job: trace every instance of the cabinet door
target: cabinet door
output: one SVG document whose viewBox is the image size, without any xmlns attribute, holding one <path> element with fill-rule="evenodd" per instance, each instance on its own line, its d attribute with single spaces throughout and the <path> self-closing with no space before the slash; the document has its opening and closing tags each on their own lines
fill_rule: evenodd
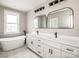
<svg viewBox="0 0 79 59">
<path fill-rule="evenodd" d="M 64 52 L 62 52 L 62 58 L 76 58 L 78 57 L 71 54 Z"/>
<path fill-rule="evenodd" d="M 45 44 L 44 45 L 44 57 L 46 58 L 50 58 L 51 56 L 51 47 Z"/>
<path fill-rule="evenodd" d="M 34 43 L 33 37 L 29 36 L 27 39 L 27 45 L 30 49 L 35 50 Z"/>
<path fill-rule="evenodd" d="M 44 57 L 48 58 L 46 57 L 51 58 L 60 58 L 61 56 L 61 50 L 59 50 L 55 48 L 54 48 L 51 46 L 45 44 L 44 47 Z"/>
<path fill-rule="evenodd" d="M 57 49 L 52 47 L 51 50 L 51 58 L 60 58 L 61 56 L 61 50 Z"/>
<path fill-rule="evenodd" d="M 32 49 L 33 49 L 33 42 L 30 38 L 27 42 L 27 46 Z"/>
<path fill-rule="evenodd" d="M 26 43 L 27 42 L 26 46 L 27 44 L 27 47 L 30 47 L 31 43 L 30 44 L 31 40 L 29 36 L 28 35 L 26 39 L 27 39 Z"/>
<path fill-rule="evenodd" d="M 79 48 L 74 47 L 66 45 L 62 45 L 62 50 L 64 50 L 64 51 L 69 53 L 75 55 L 79 56 Z"/>
</svg>

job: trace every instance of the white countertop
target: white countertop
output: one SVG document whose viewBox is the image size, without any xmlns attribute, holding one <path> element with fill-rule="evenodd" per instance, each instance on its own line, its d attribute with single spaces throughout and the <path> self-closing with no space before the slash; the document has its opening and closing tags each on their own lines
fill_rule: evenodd
<svg viewBox="0 0 79 59">
<path fill-rule="evenodd" d="M 45 33 L 41 33 L 38 35 L 34 33 L 29 34 L 27 35 L 37 36 L 42 38 L 46 40 L 49 40 L 50 41 L 59 43 L 68 45 L 73 46 L 79 48 L 79 37 L 67 36 L 62 35 L 58 35 L 58 38 L 55 38 L 54 35 Z"/>
</svg>

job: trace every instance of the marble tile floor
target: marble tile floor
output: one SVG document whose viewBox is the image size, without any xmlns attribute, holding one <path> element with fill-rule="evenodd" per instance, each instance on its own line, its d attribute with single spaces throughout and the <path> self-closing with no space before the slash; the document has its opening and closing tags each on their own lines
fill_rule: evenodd
<svg viewBox="0 0 79 59">
<path fill-rule="evenodd" d="M 5 52 L 0 51 L 0 58 L 40 58 L 40 57 L 28 49 L 24 46 L 22 47 L 11 51 Z"/>
</svg>

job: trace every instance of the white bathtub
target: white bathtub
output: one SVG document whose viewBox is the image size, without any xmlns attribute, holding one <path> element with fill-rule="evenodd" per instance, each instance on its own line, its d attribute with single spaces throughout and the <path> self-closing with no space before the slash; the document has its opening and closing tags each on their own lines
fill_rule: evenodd
<svg viewBox="0 0 79 59">
<path fill-rule="evenodd" d="M 17 36 L 17 37 L 5 38 L 1 38 L 0 40 L 1 48 L 4 50 L 2 51 L 7 51 L 18 48 L 24 45 L 25 40 L 25 36 Z"/>
</svg>

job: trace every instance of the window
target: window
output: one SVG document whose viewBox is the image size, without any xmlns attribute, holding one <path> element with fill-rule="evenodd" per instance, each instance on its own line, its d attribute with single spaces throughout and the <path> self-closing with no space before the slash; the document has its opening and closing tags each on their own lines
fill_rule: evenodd
<svg viewBox="0 0 79 59">
<path fill-rule="evenodd" d="M 14 12 L 5 10 L 4 13 L 5 21 L 4 22 L 4 26 L 5 24 L 4 29 L 6 34 L 12 34 L 19 33 L 19 13 Z"/>
</svg>

